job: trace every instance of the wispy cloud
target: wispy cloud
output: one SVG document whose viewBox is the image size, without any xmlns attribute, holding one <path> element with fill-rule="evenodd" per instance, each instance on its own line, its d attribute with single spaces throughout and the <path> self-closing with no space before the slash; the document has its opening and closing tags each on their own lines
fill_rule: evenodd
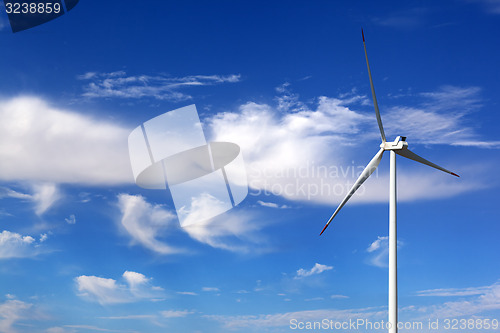
<svg viewBox="0 0 500 333">
<path fill-rule="evenodd" d="M 18 300 L 8 300 L 0 305 L 0 332 L 10 332 L 14 331 L 13 324 L 21 319 L 27 319 L 29 311 L 33 304 L 26 303 Z"/>
<path fill-rule="evenodd" d="M 317 301 L 321 301 L 325 299 L 322 297 L 313 297 L 315 298 L 310 298 L 304 299 L 304 301 L 309 302 Z"/>
<path fill-rule="evenodd" d="M 78 332 L 73 329 L 70 329 L 62 327 L 55 326 L 53 327 L 48 328 L 43 332 L 48 333 L 75 333 Z"/>
<path fill-rule="evenodd" d="M 160 254 L 171 254 L 184 252 L 182 249 L 171 246 L 160 240 L 158 238 L 166 233 L 167 230 L 172 229 L 178 224 L 177 220 L 174 214 L 161 205 L 154 205 L 147 202 L 144 197 L 138 195 L 120 194 L 118 197 L 118 206 L 121 213 L 120 222 L 122 227 L 131 238 L 133 244 L 139 244 L 151 250 Z"/>
<path fill-rule="evenodd" d="M 67 218 L 65 218 L 65 222 L 69 224 L 76 224 L 76 218 L 74 214 L 72 214 Z"/>
<path fill-rule="evenodd" d="M 9 188 L 5 187 L 0 187 L 0 198 L 10 198 L 23 199 L 30 200 L 32 199 L 32 195 L 19 192 Z"/>
<path fill-rule="evenodd" d="M 179 291 L 175 293 L 182 295 L 196 296 L 199 295 L 195 292 L 187 291 Z"/>
<path fill-rule="evenodd" d="M 46 183 L 42 184 L 37 184 L 33 185 L 33 191 L 32 200 L 35 202 L 36 206 L 35 210 L 36 214 L 40 215 L 47 211 L 51 207 L 52 207 L 55 202 L 60 199 L 60 194 L 57 185 L 52 183 Z"/>
<path fill-rule="evenodd" d="M 232 83 L 239 82 L 241 78 L 239 74 L 222 75 L 194 75 L 182 77 L 173 77 L 165 75 L 128 75 L 123 71 L 105 73 L 89 72 L 79 76 L 78 79 L 86 81 L 91 81 L 85 88 L 83 96 L 91 98 L 124 98 L 135 99 L 148 97 L 161 100 L 182 101 L 192 99 L 191 95 L 180 91 L 180 90 L 191 87 L 207 86 L 225 83 Z"/>
<path fill-rule="evenodd" d="M 103 305 L 105 304 L 128 303 L 143 300 L 154 300 L 163 297 L 163 289 L 156 287 L 151 284 L 151 279 L 140 273 L 129 271 L 125 271 L 122 276 L 124 283 L 120 283 L 114 279 L 82 275 L 75 278 L 75 282 L 80 296 L 89 300 L 98 302 Z"/>
<path fill-rule="evenodd" d="M 255 328 L 287 327 L 290 328 L 293 322 L 320 321 L 325 318 L 336 321 L 345 321 L 351 319 L 355 320 L 359 318 L 371 319 L 378 318 L 385 318 L 387 313 L 385 309 L 381 308 L 364 308 L 360 309 L 341 310 L 333 309 L 327 309 L 303 311 L 270 314 L 233 316 L 229 315 L 204 315 L 205 318 L 220 322 L 226 328 L 231 329 L 246 328 L 250 327 Z"/>
<path fill-rule="evenodd" d="M 416 311 L 428 318 L 458 318 L 468 316 L 479 315 L 485 312 L 500 309 L 500 281 L 489 286 L 462 288 L 461 289 L 455 288 L 425 290 L 417 293 L 420 296 L 431 296 L 454 297 L 460 298 L 455 301 L 447 301 L 441 304 L 426 306 L 416 307 Z"/>
<path fill-rule="evenodd" d="M 433 289 L 418 291 L 417 294 L 419 296 L 427 296 L 456 297 L 467 296 L 482 295 L 490 293 L 493 289 L 497 287 L 497 283 L 493 285 L 480 287 L 458 288 L 451 288 Z"/>
<path fill-rule="evenodd" d="M 388 263 L 389 245 L 388 236 L 378 236 L 378 238 L 370 244 L 370 245 L 366 250 L 370 255 L 368 258 L 368 264 L 379 267 L 387 267 Z M 403 242 L 398 240 L 397 244 L 398 250 L 403 244 Z"/>
<path fill-rule="evenodd" d="M 423 106 L 432 111 L 438 112 L 447 111 L 451 111 L 455 113 L 466 113 L 478 109 L 482 107 L 480 95 L 481 91 L 480 87 L 471 86 L 473 87 L 461 87 L 446 85 L 440 87 L 437 91 L 431 92 L 424 92 L 419 95 L 429 99 L 423 103 Z"/>
<path fill-rule="evenodd" d="M 148 203 L 145 198 L 139 195 L 121 194 L 118 197 L 118 206 L 120 210 L 120 225 L 131 238 L 132 244 L 139 244 L 159 254 L 165 255 L 182 253 L 186 253 L 188 250 L 169 245 L 167 238 L 176 231 L 183 232 L 196 241 L 212 247 L 235 252 L 248 253 L 258 253 L 269 250 L 263 236 L 258 231 L 265 227 L 265 223 L 254 218 L 254 213 L 238 211 L 238 212 L 231 211 L 206 221 L 192 224 L 181 229 L 174 213 L 163 205 Z M 191 205 L 193 219 L 199 220 L 197 216 L 204 216 L 203 212 L 213 208 L 211 196 L 202 196 L 193 199 L 200 201 Z"/>
<path fill-rule="evenodd" d="M 131 330 L 117 330 L 104 328 L 92 325 L 65 325 L 65 327 L 79 330 L 80 329 L 88 331 L 110 332 L 133 332 L 135 333 L 135 331 Z"/>
<path fill-rule="evenodd" d="M 32 194 L 22 193 L 9 188 L 4 187 L 0 187 L 0 198 L 14 198 L 23 200 L 27 200 L 33 202 L 36 215 L 41 215 L 54 205 L 61 197 L 60 192 L 57 185 L 53 183 L 35 183 L 30 186 Z"/>
<path fill-rule="evenodd" d="M 277 110 L 281 112 L 294 112 L 307 111 L 308 107 L 299 99 L 299 95 L 293 92 L 289 89 L 290 83 L 286 82 L 274 89 L 280 94 L 274 98 L 277 102 Z"/>
<path fill-rule="evenodd" d="M 423 291 L 421 293 L 437 296 L 448 296 L 461 297 L 456 301 L 449 301 L 442 303 L 419 306 L 410 305 L 401 309 L 408 321 L 425 322 L 431 318 L 468 318 L 488 313 L 493 310 L 500 310 L 500 284 L 496 282 L 490 286 L 458 289 L 438 289 Z M 334 321 L 345 322 L 351 320 L 355 322 L 359 319 L 372 322 L 387 318 L 387 306 L 353 309 L 320 309 L 316 310 L 266 314 L 248 315 L 204 315 L 205 318 L 219 322 L 224 328 L 238 330 L 236 329 L 254 328 L 263 329 L 280 327 L 288 329 L 299 322 L 320 322 L 324 317 Z M 348 298 L 342 295 L 333 295 L 332 298 Z M 357 329 L 363 332 L 366 328 L 363 324 Z M 320 300 L 319 298 L 312 298 L 307 301 Z"/>
<path fill-rule="evenodd" d="M 467 125 L 467 116 L 481 108 L 480 87 L 464 87 L 444 86 L 433 92 L 425 92 L 418 95 L 423 99 L 420 104 L 411 107 L 395 106 L 389 109 L 388 116 L 392 121 L 386 125 L 387 130 L 394 133 L 398 131 L 405 134 L 413 143 L 434 144 L 445 144 L 459 146 L 475 146 L 481 148 L 500 148 L 500 141 L 484 141 L 475 131 L 474 127 Z"/>
<path fill-rule="evenodd" d="M 477 3 L 481 4 L 487 13 L 492 14 L 500 14 L 500 1 L 498 0 L 464 0 L 467 2 L 473 3 Z"/>
<path fill-rule="evenodd" d="M 10 333 L 17 332 L 16 326 L 21 324 L 25 321 L 40 320 L 47 319 L 47 315 L 45 314 L 36 306 L 34 304 L 15 299 L 11 299 L 0 304 L 0 332 Z"/>
<path fill-rule="evenodd" d="M 289 206 L 285 205 L 279 205 L 276 203 L 270 202 L 266 202 L 259 200 L 256 202 L 261 206 L 270 208 L 285 209 L 290 208 Z"/>
<path fill-rule="evenodd" d="M 128 320 L 126 319 L 135 320 L 139 320 L 146 319 L 144 320 L 152 319 L 156 318 L 156 315 L 144 314 L 142 315 L 133 315 L 117 316 L 101 317 L 99 317 L 103 319 L 118 320 Z"/>
<path fill-rule="evenodd" d="M 185 317 L 196 312 L 192 311 L 186 310 L 164 310 L 166 311 L 161 311 L 160 314 L 165 318 L 178 318 Z"/>
<path fill-rule="evenodd" d="M 309 270 L 308 270 L 301 268 L 297 271 L 295 278 L 295 279 L 299 279 L 310 276 L 320 274 L 326 271 L 334 269 L 333 268 L 333 266 L 329 266 L 320 264 L 319 263 L 315 263 L 315 265 Z"/>
<path fill-rule="evenodd" d="M 234 252 L 247 253 L 259 253 L 266 252 L 271 250 L 268 245 L 265 238 L 259 231 L 265 227 L 268 222 L 257 219 L 254 213 L 245 210 L 237 209 L 216 217 L 208 221 L 189 225 L 182 229 L 189 234 L 189 236 L 197 241 L 208 245 L 212 247 Z M 206 204 L 201 205 L 206 207 Z"/>
<path fill-rule="evenodd" d="M 392 28 L 409 29 L 414 29 L 419 27 L 425 24 L 426 20 L 426 14 L 428 11 L 426 8 L 418 7 L 402 11 L 394 12 L 390 13 L 385 16 L 379 17 L 374 17 L 371 21 L 375 24 Z"/>
</svg>

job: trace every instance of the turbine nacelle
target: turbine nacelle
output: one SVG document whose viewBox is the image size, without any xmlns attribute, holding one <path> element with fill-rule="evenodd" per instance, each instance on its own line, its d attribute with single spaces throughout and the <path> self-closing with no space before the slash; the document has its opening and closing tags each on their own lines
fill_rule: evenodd
<svg viewBox="0 0 500 333">
<path fill-rule="evenodd" d="M 392 142 L 383 142 L 380 144 L 380 148 L 384 149 L 384 151 L 389 150 L 396 150 L 407 149 L 408 145 L 406 141 L 406 137 L 400 136 L 399 136 Z"/>
</svg>

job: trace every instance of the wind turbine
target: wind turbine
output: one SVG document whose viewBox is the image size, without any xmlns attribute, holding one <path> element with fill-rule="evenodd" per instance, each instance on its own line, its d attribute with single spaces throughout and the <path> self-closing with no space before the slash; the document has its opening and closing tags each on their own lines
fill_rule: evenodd
<svg viewBox="0 0 500 333">
<path fill-rule="evenodd" d="M 389 211 L 389 300 L 388 304 L 389 320 L 389 333 L 397 333 L 398 314 L 397 293 L 397 221 L 396 208 L 397 204 L 396 187 L 396 154 L 445 172 L 458 177 L 458 175 L 427 160 L 408 150 L 408 144 L 405 137 L 399 136 L 392 142 L 387 142 L 383 127 L 376 97 L 367 55 L 365 40 L 363 30 L 362 31 L 363 43 L 368 72 L 373 100 L 376 117 L 382 140 L 379 150 L 365 168 L 348 193 L 330 218 L 319 235 L 323 233 L 340 210 L 363 183 L 377 168 L 385 151 L 390 151 L 390 188 Z"/>
</svg>

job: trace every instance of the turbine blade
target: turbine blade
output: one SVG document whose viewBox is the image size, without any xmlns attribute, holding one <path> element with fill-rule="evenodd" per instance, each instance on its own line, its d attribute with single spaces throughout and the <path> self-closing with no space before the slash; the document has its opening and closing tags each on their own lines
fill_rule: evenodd
<svg viewBox="0 0 500 333">
<path fill-rule="evenodd" d="M 365 168 L 352 187 L 346 196 L 343 200 L 330 218 L 321 232 L 320 235 L 324 232 L 333 219 L 337 214 L 340 210 L 347 202 L 356 191 L 364 182 L 374 172 L 378 166 L 381 160 L 384 150 L 385 149 L 380 149 L 377 153 L 368 164 Z"/>
<path fill-rule="evenodd" d="M 419 156 L 411 151 L 407 149 L 403 149 L 401 150 L 394 150 L 398 155 L 402 156 L 420 163 L 430 166 L 434 168 L 458 177 L 460 177 L 459 175 L 452 172 L 433 163 Z"/>
<path fill-rule="evenodd" d="M 381 136 L 383 144 L 384 142 L 385 144 L 386 140 L 381 118 L 377 101 L 373 83 L 371 72 L 368 60 L 368 58 L 365 41 L 363 30 L 362 31 L 363 43 L 366 61 L 369 77 L 371 89 L 373 100 L 376 116 Z"/>
</svg>

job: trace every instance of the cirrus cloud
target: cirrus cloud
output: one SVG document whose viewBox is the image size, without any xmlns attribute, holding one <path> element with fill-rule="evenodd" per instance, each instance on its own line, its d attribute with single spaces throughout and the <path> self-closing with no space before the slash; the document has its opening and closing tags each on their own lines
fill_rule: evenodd
<svg viewBox="0 0 500 333">
<path fill-rule="evenodd" d="M 182 77 L 173 77 L 166 75 L 129 75 L 124 71 L 117 71 L 108 73 L 88 72 L 82 75 L 78 76 L 79 80 L 90 81 L 85 88 L 84 97 L 95 98 L 125 98 L 129 99 L 148 98 L 148 97 L 160 100 L 183 101 L 192 99 L 191 95 L 180 91 L 181 89 L 219 84 L 224 83 L 234 83 L 239 82 L 241 77 L 239 74 L 221 75 L 194 75 Z"/>
</svg>

